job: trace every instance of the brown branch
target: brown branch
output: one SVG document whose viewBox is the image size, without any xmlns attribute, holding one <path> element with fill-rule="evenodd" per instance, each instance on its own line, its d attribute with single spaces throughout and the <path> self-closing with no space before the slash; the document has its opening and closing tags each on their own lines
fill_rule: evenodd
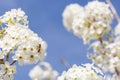
<svg viewBox="0 0 120 80">
<path fill-rule="evenodd" d="M 120 22 L 120 18 L 115 8 L 111 2 L 110 0 L 106 0 L 106 1 L 109 5 L 112 12 L 117 21 Z"/>
<path fill-rule="evenodd" d="M 105 48 L 102 37 L 99 37 L 98 40 L 100 41 L 101 45 L 101 50 L 100 51 L 102 55 L 105 55 L 106 51 Z"/>
<path fill-rule="evenodd" d="M 69 63 L 63 58 L 61 58 L 61 62 L 65 65 L 68 70 L 70 67 Z"/>
<path fill-rule="evenodd" d="M 6 55 L 6 61 L 9 61 L 9 56 L 10 52 L 9 51 Z"/>
<path fill-rule="evenodd" d="M 103 41 L 101 37 L 98 38 L 98 39 L 103 46 Z"/>
<path fill-rule="evenodd" d="M 6 61 L 10 62 L 9 61 L 10 52 L 12 51 L 12 49 L 6 53 Z"/>
<path fill-rule="evenodd" d="M 14 65 L 12 64 L 16 63 L 16 60 L 15 60 L 9 65 Z"/>
<path fill-rule="evenodd" d="M 99 37 L 98 39 L 100 42 L 103 49 L 104 49 L 104 46 L 102 37 Z"/>
<path fill-rule="evenodd" d="M 115 66 L 115 71 L 118 77 L 120 78 L 120 73 L 116 67 Z"/>
</svg>

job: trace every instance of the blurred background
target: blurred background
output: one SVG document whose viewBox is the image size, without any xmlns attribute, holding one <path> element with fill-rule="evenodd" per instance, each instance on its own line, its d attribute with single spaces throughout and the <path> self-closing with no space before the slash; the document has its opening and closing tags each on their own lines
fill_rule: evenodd
<svg viewBox="0 0 120 80">
<path fill-rule="evenodd" d="M 63 25 L 62 20 L 62 13 L 65 7 L 70 4 L 73 3 L 77 3 L 83 6 L 89 1 L 92 1 L 90 0 L 0 0 L 0 15 L 3 15 L 5 12 L 10 10 L 13 9 L 21 8 L 25 12 L 28 17 L 29 23 L 29 28 L 39 35 L 43 40 L 47 42 L 48 45 L 47 52 L 48 53 L 46 57 L 45 61 L 49 62 L 55 70 L 56 70 L 61 74 L 63 70 L 66 70 L 66 66 L 61 63 L 61 58 L 64 58 L 70 65 L 71 66 L 74 64 L 80 65 L 81 64 L 91 62 L 86 56 L 87 52 L 87 44 L 86 46 L 84 45 L 82 40 L 75 36 L 71 33 L 66 30 Z M 36 65 L 32 65 L 18 66 L 17 64 L 17 72 L 15 75 L 15 79 L 13 80 L 30 80 L 29 76 L 28 75 L 29 71 Z M 120 1 L 120 0 L 111 0 L 111 1 L 117 10 L 120 15 L 119 5 Z M 114 22 L 113 27 L 116 25 L 116 22 Z M 99 1 L 103 1 L 105 0 L 101 0 Z"/>
</svg>

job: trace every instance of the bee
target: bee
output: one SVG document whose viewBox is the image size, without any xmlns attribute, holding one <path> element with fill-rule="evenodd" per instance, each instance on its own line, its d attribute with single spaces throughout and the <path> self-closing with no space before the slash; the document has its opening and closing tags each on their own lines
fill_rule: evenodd
<svg viewBox="0 0 120 80">
<path fill-rule="evenodd" d="M 4 60 L 2 59 L 0 59 L 0 64 L 4 64 Z"/>
<path fill-rule="evenodd" d="M 40 52 L 41 48 L 41 44 L 40 43 L 37 47 L 37 52 Z"/>
</svg>

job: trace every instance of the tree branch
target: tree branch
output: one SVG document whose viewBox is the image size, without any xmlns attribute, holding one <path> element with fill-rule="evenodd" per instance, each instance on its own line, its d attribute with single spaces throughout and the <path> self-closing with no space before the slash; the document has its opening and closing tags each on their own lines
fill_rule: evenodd
<svg viewBox="0 0 120 80">
<path fill-rule="evenodd" d="M 106 0 L 106 1 L 109 5 L 112 12 L 117 21 L 120 23 L 120 18 L 115 8 L 111 2 L 110 0 Z"/>
</svg>

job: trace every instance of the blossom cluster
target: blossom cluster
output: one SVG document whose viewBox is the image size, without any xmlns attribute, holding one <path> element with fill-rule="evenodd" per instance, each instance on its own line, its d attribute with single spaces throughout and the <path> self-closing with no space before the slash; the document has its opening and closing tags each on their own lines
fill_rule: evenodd
<svg viewBox="0 0 120 80">
<path fill-rule="evenodd" d="M 67 71 L 68 72 L 64 71 L 61 76 L 59 76 L 57 80 L 103 80 L 104 78 L 104 76 L 102 76 L 103 74 L 101 70 L 93 65 L 94 64 L 85 63 L 87 64 L 83 64 L 82 66 L 72 65 L 74 66 Z"/>
<path fill-rule="evenodd" d="M 68 5 L 63 12 L 63 23 L 66 29 L 70 31 L 74 34 L 80 38 L 82 38 L 84 42 L 84 44 L 90 43 L 89 48 L 91 49 L 88 55 L 88 58 L 92 60 L 93 64 L 88 64 L 90 63 L 82 64 L 80 67 L 75 64 L 70 68 L 66 71 L 62 71 L 64 72 L 58 78 L 58 73 L 57 71 L 52 69 L 51 65 L 47 62 L 41 62 L 37 65 L 30 71 L 29 75 L 32 80 L 120 80 L 120 22 L 116 27 L 112 34 L 112 29 L 111 25 L 114 17 L 113 14 L 114 13 L 110 7 L 110 5 L 104 2 L 101 2 L 97 0 L 95 0 L 90 2 L 86 5 L 85 6 L 81 6 L 77 3 Z M 46 51 L 47 46 L 46 42 L 28 27 L 28 21 L 25 12 L 20 9 L 12 9 L 12 10 L 5 13 L 4 15 L 0 16 L 0 28 L 1 26 L 0 35 L 0 80 L 12 80 L 14 79 L 14 75 L 16 72 L 16 66 L 14 65 L 17 61 L 19 65 L 31 64 L 35 64 L 44 59 L 47 54 Z M 106 71 L 110 73 L 110 75 L 106 75 Z"/>
<path fill-rule="evenodd" d="M 0 33 L 0 65 L 1 63 L 0 71 L 1 79 L 3 78 L 5 80 L 13 80 L 13 75 L 16 71 L 16 67 L 13 64 L 16 62 L 18 62 L 19 65 L 30 64 L 35 64 L 39 61 L 44 59 L 46 55 L 46 50 L 47 46 L 46 42 L 42 40 L 42 38 L 38 36 L 39 35 L 33 32 L 33 31 L 29 29 L 28 24 L 27 16 L 25 14 L 21 9 L 12 9 L 12 10 L 7 12 L 2 16 L 0 18 L 0 23 L 1 28 Z M 10 62 L 10 57 L 13 60 L 11 61 Z"/>
<path fill-rule="evenodd" d="M 91 49 L 92 47 L 94 51 L 94 54 L 89 54 L 89 58 L 91 58 L 95 64 L 96 64 L 100 67 L 103 68 L 104 71 L 107 71 L 118 74 L 119 72 L 120 74 L 120 34 L 119 36 L 120 33 L 116 31 L 118 28 L 119 26 L 120 28 L 119 23 L 115 29 L 115 35 L 117 36 L 114 37 L 114 41 L 111 42 L 107 41 L 103 41 L 102 45 L 99 41 L 97 41 L 95 42 L 90 45 Z"/>
<path fill-rule="evenodd" d="M 66 7 L 63 13 L 63 21 L 64 25 L 67 29 L 71 31 L 77 36 L 81 38 L 83 38 L 84 44 L 89 43 L 90 40 L 95 40 L 100 38 L 103 37 L 104 34 L 108 32 L 111 28 L 110 24 L 111 24 L 113 17 L 113 16 L 110 9 L 109 10 L 109 5 L 103 2 L 96 1 L 92 1 L 90 2 L 86 5 L 84 6 L 86 7 L 83 7 L 78 4 L 71 4 Z"/>
<path fill-rule="evenodd" d="M 32 80 L 56 80 L 57 76 L 58 76 L 58 72 L 52 69 L 51 65 L 47 62 L 41 62 L 41 63 L 37 65 L 30 71 L 29 76 L 30 76 Z"/>
<path fill-rule="evenodd" d="M 63 13 L 63 23 L 67 30 L 71 31 L 72 32 L 77 36 L 80 38 L 82 38 L 85 44 L 88 43 L 89 43 L 89 47 L 90 51 L 88 52 L 89 54 L 87 55 L 89 59 L 91 59 L 94 64 L 101 68 L 104 73 L 108 72 L 112 75 L 108 76 L 105 76 L 105 78 L 101 79 L 100 80 L 120 80 L 120 24 L 119 20 L 118 23 L 114 30 L 112 29 L 111 25 L 113 21 L 114 16 L 112 15 L 117 15 L 115 12 L 114 8 L 110 2 L 108 1 L 107 3 L 98 1 L 99 0 L 94 0 L 96 1 L 91 1 L 86 5 L 84 7 L 79 5 L 80 4 L 71 4 L 66 7 Z M 71 70 L 72 68 L 67 71 L 69 72 L 63 72 L 63 74 L 60 78 L 60 80 L 90 80 L 92 77 L 84 79 L 84 75 L 83 75 L 84 73 L 86 77 L 88 77 L 87 72 L 81 73 L 74 73 L 74 71 L 74 69 L 72 73 Z M 76 75 L 80 76 L 81 74 L 82 76 L 82 78 L 76 78 Z M 97 80 L 95 79 L 94 79 L 91 80 Z M 76 71 L 78 71 L 79 70 L 75 70 Z M 83 71 L 79 71 L 80 72 L 84 71 L 82 70 Z M 90 42 L 91 40 L 91 44 Z"/>
</svg>

